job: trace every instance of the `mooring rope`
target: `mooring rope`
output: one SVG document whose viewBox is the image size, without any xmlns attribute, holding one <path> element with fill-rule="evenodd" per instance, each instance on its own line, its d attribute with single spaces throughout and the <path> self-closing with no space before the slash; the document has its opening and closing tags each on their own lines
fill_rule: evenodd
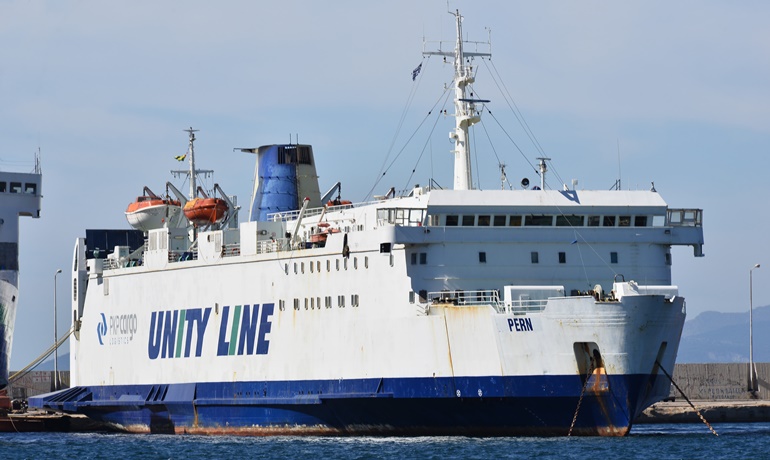
<svg viewBox="0 0 770 460">
<path fill-rule="evenodd" d="M 690 400 L 683 391 L 676 383 L 671 376 L 656 359 L 656 363 L 666 376 L 671 382 L 674 386 L 689 404 L 703 422 L 715 436 L 718 436 L 717 432 L 714 429 L 700 412 Z"/>
<path fill-rule="evenodd" d="M 578 403 L 568 432 L 568 437 L 571 436 L 582 402 L 588 383 L 592 374 L 593 374 L 594 368 L 593 359 L 591 359 L 591 363 L 589 369 L 586 379 L 582 388 Z"/>
</svg>

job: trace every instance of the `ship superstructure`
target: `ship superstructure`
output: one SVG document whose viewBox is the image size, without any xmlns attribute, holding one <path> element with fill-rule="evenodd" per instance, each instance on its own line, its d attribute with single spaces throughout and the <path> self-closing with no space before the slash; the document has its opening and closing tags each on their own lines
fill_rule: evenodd
<svg viewBox="0 0 770 460">
<path fill-rule="evenodd" d="M 76 241 L 72 275 L 75 336 L 71 344 L 72 389 L 31 399 L 33 406 L 81 413 L 134 431 L 204 433 L 305 434 L 585 434 L 622 435 L 628 432 L 635 417 L 650 404 L 668 396 L 670 383 L 659 368 L 673 369 L 685 315 L 685 303 L 671 279 L 671 246 L 689 244 L 700 257 L 703 243 L 701 209 L 670 209 L 656 191 L 511 190 L 473 191 L 467 147 L 468 131 L 484 101 L 469 98 L 463 89 L 472 79 L 461 36 L 461 17 L 458 11 L 455 57 L 455 191 L 417 187 L 401 195 L 392 193 L 362 204 L 321 196 L 311 145 L 270 145 L 248 150 L 256 155 L 255 185 L 248 222 L 193 232 L 165 225 L 145 231 L 113 231 L 114 247 L 108 255 L 93 253 L 98 231 Z"/>
<path fill-rule="evenodd" d="M 18 285 L 19 263 L 19 217 L 39 218 L 41 208 L 42 176 L 38 157 L 36 157 L 33 171 L 28 173 L 0 171 L 0 408 L 7 405 L 4 391 L 8 383 L 8 369 L 11 353 L 15 319 L 19 296 Z"/>
</svg>

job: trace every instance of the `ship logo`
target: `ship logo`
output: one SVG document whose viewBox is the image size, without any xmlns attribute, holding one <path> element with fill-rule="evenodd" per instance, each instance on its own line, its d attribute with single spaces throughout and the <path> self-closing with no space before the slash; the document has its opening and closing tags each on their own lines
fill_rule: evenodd
<svg viewBox="0 0 770 460">
<path fill-rule="evenodd" d="M 102 322 L 97 324 L 97 334 L 100 345 L 104 345 L 103 341 L 103 337 L 107 334 L 108 329 L 107 328 L 107 322 L 104 313 L 101 313 L 102 321 Z"/>
</svg>

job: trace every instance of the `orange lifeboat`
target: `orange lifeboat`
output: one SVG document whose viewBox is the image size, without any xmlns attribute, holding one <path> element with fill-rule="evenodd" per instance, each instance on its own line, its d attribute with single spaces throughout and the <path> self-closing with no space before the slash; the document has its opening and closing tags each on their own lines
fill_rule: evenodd
<svg viewBox="0 0 770 460">
<path fill-rule="evenodd" d="M 181 205 L 179 201 L 168 198 L 162 198 L 154 194 L 149 188 L 144 187 L 144 195 L 140 196 L 133 202 L 129 204 L 125 213 L 128 223 L 134 228 L 138 230 L 147 231 L 172 225 L 176 222 L 181 210 Z"/>
<path fill-rule="evenodd" d="M 228 206 L 224 199 L 217 198 L 194 198 L 186 203 L 183 210 L 185 217 L 194 224 L 200 226 L 205 226 L 221 222 L 225 217 L 228 211 Z"/>
<path fill-rule="evenodd" d="M 352 205 L 352 202 L 348 200 L 341 200 L 338 198 L 334 200 L 329 200 L 326 204 L 327 207 L 340 206 L 348 206 Z"/>
</svg>

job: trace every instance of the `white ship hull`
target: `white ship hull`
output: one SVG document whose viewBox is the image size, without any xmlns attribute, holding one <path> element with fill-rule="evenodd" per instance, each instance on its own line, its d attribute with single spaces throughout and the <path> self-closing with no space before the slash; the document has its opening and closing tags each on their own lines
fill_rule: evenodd
<svg viewBox="0 0 770 460">
<path fill-rule="evenodd" d="M 211 225 L 211 230 L 162 228 L 139 232 L 94 229 L 76 242 L 72 273 L 74 336 L 71 346 L 71 389 L 30 399 L 30 406 L 81 413 L 134 431 L 184 433 L 294 434 L 625 435 L 643 409 L 669 395 L 670 383 L 662 370 L 673 370 L 685 315 L 685 303 L 671 279 L 671 245 L 693 245 L 695 256 L 702 256 L 702 210 L 669 208 L 656 191 L 546 190 L 547 158 L 540 158 L 541 187 L 522 190 L 473 191 L 468 128 L 479 121 L 484 103 L 467 90 L 477 75 L 471 59 L 489 57 L 475 41 L 471 54 L 463 51 L 461 16 L 456 11 L 457 42 L 452 52 L 425 53 L 454 56 L 455 129 L 450 133 L 455 155 L 455 191 L 421 187 L 399 194 L 393 189 L 373 202 L 356 204 L 341 199 L 339 182 L 322 196 L 311 145 L 267 145 L 242 151 L 257 155 L 249 220 L 236 229 L 233 220 Z M 189 128 L 190 200 L 195 198 L 194 129 Z M 110 255 L 94 250 L 99 237 L 119 242 Z"/>
</svg>

